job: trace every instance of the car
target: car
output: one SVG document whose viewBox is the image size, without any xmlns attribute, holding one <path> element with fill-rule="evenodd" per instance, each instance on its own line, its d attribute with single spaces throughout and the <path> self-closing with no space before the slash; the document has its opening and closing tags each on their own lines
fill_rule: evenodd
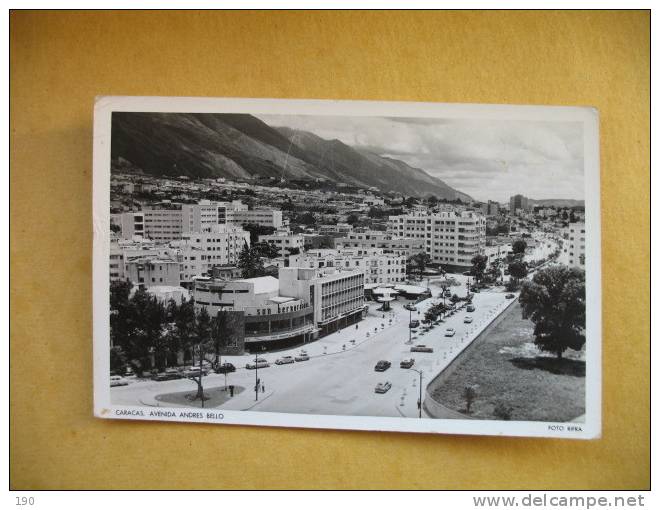
<svg viewBox="0 0 660 510">
<path fill-rule="evenodd" d="M 403 306 L 407 310 L 412 311 L 416 311 L 416 307 L 413 304 L 409 303 Z"/>
<path fill-rule="evenodd" d="M 291 356 L 285 356 L 276 360 L 275 363 L 276 365 L 280 365 L 294 363 L 294 358 Z"/>
<path fill-rule="evenodd" d="M 299 355 L 295 356 L 294 360 L 296 361 L 294 362 L 300 362 L 307 361 L 311 358 L 306 354 L 304 354 L 300 353 Z"/>
<path fill-rule="evenodd" d="M 409 327 L 410 329 L 414 329 L 418 327 L 419 327 L 420 323 L 419 320 L 413 320 L 409 323 Z"/>
<path fill-rule="evenodd" d="M 269 362 L 265 359 L 263 358 L 259 358 L 255 360 L 255 361 L 247 363 L 245 368 L 247 369 L 251 369 L 266 368 L 270 366 Z"/>
<path fill-rule="evenodd" d="M 375 388 L 375 392 L 381 394 L 383 394 L 390 390 L 392 385 L 389 381 L 387 381 L 383 383 L 378 383 Z"/>
<path fill-rule="evenodd" d="M 444 336 L 447 337 L 451 337 L 455 335 L 455 329 L 453 328 L 447 328 L 445 331 Z"/>
<path fill-rule="evenodd" d="M 508 293 L 510 294 L 506 294 L 505 298 L 508 299 L 514 299 L 516 295 Z"/>
<path fill-rule="evenodd" d="M 236 367 L 231 363 L 226 362 L 226 363 L 221 364 L 219 365 L 214 369 L 217 374 L 224 374 L 231 373 L 236 371 Z"/>
<path fill-rule="evenodd" d="M 390 362 L 386 360 L 379 360 L 375 366 L 375 371 L 382 372 L 387 370 L 391 366 L 391 362 Z"/>
<path fill-rule="evenodd" d="M 473 318 L 470 316 L 466 316 L 463 322 L 467 324 L 471 323 L 473 322 Z"/>
<path fill-rule="evenodd" d="M 162 372 L 156 374 L 151 378 L 155 381 L 165 381 L 179 379 L 183 377 L 180 371 L 174 368 L 169 368 Z"/>
<path fill-rule="evenodd" d="M 125 386 L 129 384 L 123 377 L 116 375 L 110 377 L 110 386 L 113 387 L 121 386 Z"/>
<path fill-rule="evenodd" d="M 400 368 L 404 368 L 406 369 L 410 368 L 414 365 L 415 361 L 413 358 L 407 358 L 409 359 L 405 359 L 400 362 Z"/>
<path fill-rule="evenodd" d="M 467 312 L 474 312 L 475 310 L 475 309 L 474 305 L 471 304 L 467 306 L 466 309 Z"/>
<path fill-rule="evenodd" d="M 207 367 L 202 365 L 202 369 L 198 366 L 193 366 L 189 368 L 184 370 L 182 376 L 188 378 L 198 376 L 199 376 L 200 373 L 205 376 L 207 375 L 209 371 Z"/>
<path fill-rule="evenodd" d="M 446 298 L 451 298 L 452 294 L 450 290 L 446 290 L 443 295 Z"/>
<path fill-rule="evenodd" d="M 430 353 L 434 352 L 432 347 L 429 347 L 423 344 L 417 344 L 419 345 L 412 346 L 410 349 L 411 352 L 419 352 Z"/>
</svg>

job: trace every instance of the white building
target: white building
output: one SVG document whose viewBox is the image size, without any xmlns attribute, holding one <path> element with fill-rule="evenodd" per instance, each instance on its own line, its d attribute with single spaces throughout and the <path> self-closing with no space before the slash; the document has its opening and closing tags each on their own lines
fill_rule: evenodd
<svg viewBox="0 0 660 510">
<path fill-rule="evenodd" d="M 388 228 L 389 233 L 396 236 L 423 240 L 425 244 L 425 251 L 430 256 L 432 263 L 440 264 L 450 270 L 462 271 L 471 267 L 471 260 L 475 255 L 483 253 L 485 245 L 486 221 L 482 214 L 472 211 L 451 211 L 432 214 L 416 213 L 389 217 Z"/>
<path fill-rule="evenodd" d="M 122 281 L 128 278 L 126 267 L 127 262 L 137 259 L 149 256 L 155 257 L 162 253 L 161 249 L 157 248 L 154 242 L 136 236 L 134 239 L 130 240 L 119 239 L 112 235 L 110 241 L 110 252 L 109 257 L 110 281 Z"/>
<path fill-rule="evenodd" d="M 280 294 L 288 296 L 296 297 L 312 305 L 315 326 L 324 334 L 332 332 L 361 320 L 364 307 L 364 274 L 360 271 L 344 271 L 333 268 L 318 269 L 289 267 L 279 269 Z"/>
<path fill-rule="evenodd" d="M 182 283 L 191 283 L 196 276 L 204 275 L 215 266 L 234 265 L 238 263 L 239 256 L 244 247 L 250 245 L 250 235 L 240 227 L 224 225 L 215 225 L 211 232 L 194 232 L 182 234 L 180 241 L 174 242 L 170 245 L 178 252 L 177 258 L 180 264 L 180 279 Z"/>
<path fill-rule="evenodd" d="M 404 282 L 406 278 L 406 257 L 402 255 L 384 253 L 382 249 L 367 248 L 336 250 L 323 249 L 312 250 L 296 255 L 289 256 L 289 263 L 290 267 L 313 268 L 317 269 L 331 267 L 341 270 L 361 271 L 364 275 L 365 284 L 375 283 L 380 284 L 394 284 Z"/>
<path fill-rule="evenodd" d="M 585 223 L 571 223 L 563 230 L 563 244 L 559 259 L 560 262 L 568 266 L 574 267 L 585 268 L 585 248 L 586 244 Z"/>
<path fill-rule="evenodd" d="M 226 210 L 226 223 L 228 224 L 241 225 L 251 223 L 266 227 L 271 227 L 277 229 L 283 227 L 283 218 L 281 210 L 265 209 L 254 209 L 250 210 Z"/>
<path fill-rule="evenodd" d="M 420 252 L 425 252 L 425 239 L 417 238 L 398 237 L 388 233 L 379 231 L 366 231 L 368 232 L 350 233 L 347 237 L 337 240 L 337 249 L 363 249 L 376 248 L 381 249 L 386 253 L 393 253 L 403 255 L 410 257 Z"/>
<path fill-rule="evenodd" d="M 260 235 L 258 239 L 261 242 L 272 244 L 279 250 L 282 257 L 286 257 L 290 253 L 291 249 L 296 249 L 299 251 L 303 251 L 304 245 L 304 238 L 301 234 L 280 233 L 270 235 Z"/>
<path fill-rule="evenodd" d="M 196 309 L 205 308 L 213 318 L 220 312 L 237 312 L 241 320 L 235 321 L 236 327 L 232 340 L 236 345 L 251 351 L 259 352 L 270 349 L 278 349 L 307 342 L 314 339 L 316 331 L 313 318 L 313 309 L 309 302 L 299 298 L 280 294 L 279 280 L 270 276 L 229 281 L 207 277 L 195 278 L 193 285 L 193 295 Z"/>
<path fill-rule="evenodd" d="M 127 277 L 134 285 L 144 285 L 145 287 L 158 286 L 165 286 L 178 287 L 180 283 L 179 274 L 179 263 L 175 260 L 171 258 L 158 256 L 145 256 L 128 261 L 125 266 Z"/>
<path fill-rule="evenodd" d="M 353 232 L 353 226 L 349 224 L 345 223 L 337 223 L 335 224 L 330 224 L 320 225 L 318 228 L 318 234 L 322 235 L 347 234 Z"/>
</svg>

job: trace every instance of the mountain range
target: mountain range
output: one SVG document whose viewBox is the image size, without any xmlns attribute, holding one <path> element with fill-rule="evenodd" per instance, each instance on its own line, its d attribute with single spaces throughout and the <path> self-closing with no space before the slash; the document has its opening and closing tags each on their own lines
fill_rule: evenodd
<svg viewBox="0 0 660 510">
<path fill-rule="evenodd" d="M 311 180 L 322 179 L 364 188 L 375 187 L 384 192 L 396 191 L 408 195 L 420 197 L 434 195 L 438 198 L 471 201 L 471 197 L 451 187 L 441 180 L 400 160 L 379 155 L 364 149 L 349 146 L 338 140 L 328 140 L 306 131 L 270 126 L 254 116 L 246 114 L 114 112 L 112 116 L 112 133 L 111 152 L 113 160 L 121 158 L 147 173 L 155 175 L 174 176 L 184 175 L 192 178 L 222 177 L 232 179 L 272 178 L 290 180 Z"/>
</svg>

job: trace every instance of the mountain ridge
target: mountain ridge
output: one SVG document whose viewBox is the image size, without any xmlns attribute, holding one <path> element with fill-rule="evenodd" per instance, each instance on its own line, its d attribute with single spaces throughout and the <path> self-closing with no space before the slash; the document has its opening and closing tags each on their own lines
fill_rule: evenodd
<svg viewBox="0 0 660 510">
<path fill-rule="evenodd" d="M 113 112 L 111 154 L 113 159 L 122 158 L 147 173 L 154 175 L 200 177 L 219 177 L 243 179 L 262 177 L 293 179 L 322 179 L 366 188 L 376 187 L 386 192 L 397 191 L 417 197 L 433 195 L 439 198 L 471 200 L 470 196 L 449 186 L 441 180 L 399 160 L 349 146 L 338 140 L 327 140 L 309 132 L 270 126 L 254 116 L 246 114 Z"/>
</svg>

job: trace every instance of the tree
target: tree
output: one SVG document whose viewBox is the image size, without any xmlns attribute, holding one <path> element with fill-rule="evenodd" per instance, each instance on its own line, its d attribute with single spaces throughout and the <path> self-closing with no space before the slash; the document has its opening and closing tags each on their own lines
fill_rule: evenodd
<svg viewBox="0 0 660 510">
<path fill-rule="evenodd" d="M 193 400 L 201 400 L 202 408 L 206 399 L 203 390 L 203 363 L 206 359 L 206 355 L 214 352 L 215 348 L 213 336 L 213 329 L 211 319 L 206 308 L 202 308 L 195 316 L 194 329 L 194 350 L 197 354 L 199 370 L 197 374 L 188 377 L 197 384 L 197 392 Z"/>
<path fill-rule="evenodd" d="M 560 360 L 566 348 L 581 350 L 585 342 L 585 280 L 584 271 L 577 268 L 571 268 L 561 265 L 555 265 L 539 271 L 534 276 L 532 281 L 524 282 L 520 296 L 520 301 L 524 318 L 528 318 L 535 324 L 534 333 L 535 338 L 534 342 L 541 350 L 554 353 Z"/>
<path fill-rule="evenodd" d="M 179 306 L 178 306 L 174 320 L 174 338 L 171 340 L 175 343 L 174 348 L 184 349 L 184 362 L 191 357 L 191 353 L 193 344 L 195 321 L 195 313 L 193 300 L 187 300 L 184 298 Z"/>
<path fill-rule="evenodd" d="M 430 256 L 425 252 L 420 252 L 412 256 L 408 261 L 408 267 L 413 267 L 414 266 L 417 270 L 421 279 L 427 266 L 431 261 Z"/>
<path fill-rule="evenodd" d="M 110 227 L 111 232 L 116 233 L 121 233 L 121 226 L 116 224 L 112 224 L 111 222 Z"/>
<path fill-rule="evenodd" d="M 508 266 L 509 273 L 514 279 L 514 283 L 513 288 L 517 288 L 517 286 L 520 280 L 521 279 L 526 277 L 528 273 L 528 268 L 527 264 L 523 261 L 518 259 L 514 259 Z"/>
<path fill-rule="evenodd" d="M 489 259 L 484 255 L 479 254 L 474 256 L 471 260 L 472 265 L 471 272 L 477 282 L 480 282 L 483 278 L 486 267 Z"/>
<path fill-rule="evenodd" d="M 258 249 L 252 248 L 245 245 L 243 249 L 239 255 L 238 266 L 242 271 L 242 278 L 252 278 L 264 276 L 265 272 L 262 260 Z"/>
<path fill-rule="evenodd" d="M 512 245 L 512 249 L 514 254 L 524 254 L 526 250 L 527 246 L 527 244 L 524 240 L 520 239 L 515 241 L 514 241 Z"/>
<path fill-rule="evenodd" d="M 473 385 L 469 385 L 464 388 L 463 393 L 463 397 L 466 403 L 466 411 L 469 415 L 471 411 L 471 407 L 476 397 L 476 389 Z"/>
<path fill-rule="evenodd" d="M 280 251 L 274 243 L 264 242 L 260 242 L 252 245 L 257 252 L 260 257 L 270 258 L 268 259 L 276 258 L 280 256 Z"/>
<path fill-rule="evenodd" d="M 355 226 L 356 225 L 360 222 L 360 219 L 358 215 L 354 213 L 351 213 L 347 218 L 346 222 L 351 225 Z"/>
<path fill-rule="evenodd" d="M 242 228 L 246 231 L 250 233 L 250 244 L 253 245 L 257 244 L 260 235 L 272 235 L 275 231 L 274 227 L 263 226 L 255 223 L 247 223 L 242 225 Z"/>
</svg>

